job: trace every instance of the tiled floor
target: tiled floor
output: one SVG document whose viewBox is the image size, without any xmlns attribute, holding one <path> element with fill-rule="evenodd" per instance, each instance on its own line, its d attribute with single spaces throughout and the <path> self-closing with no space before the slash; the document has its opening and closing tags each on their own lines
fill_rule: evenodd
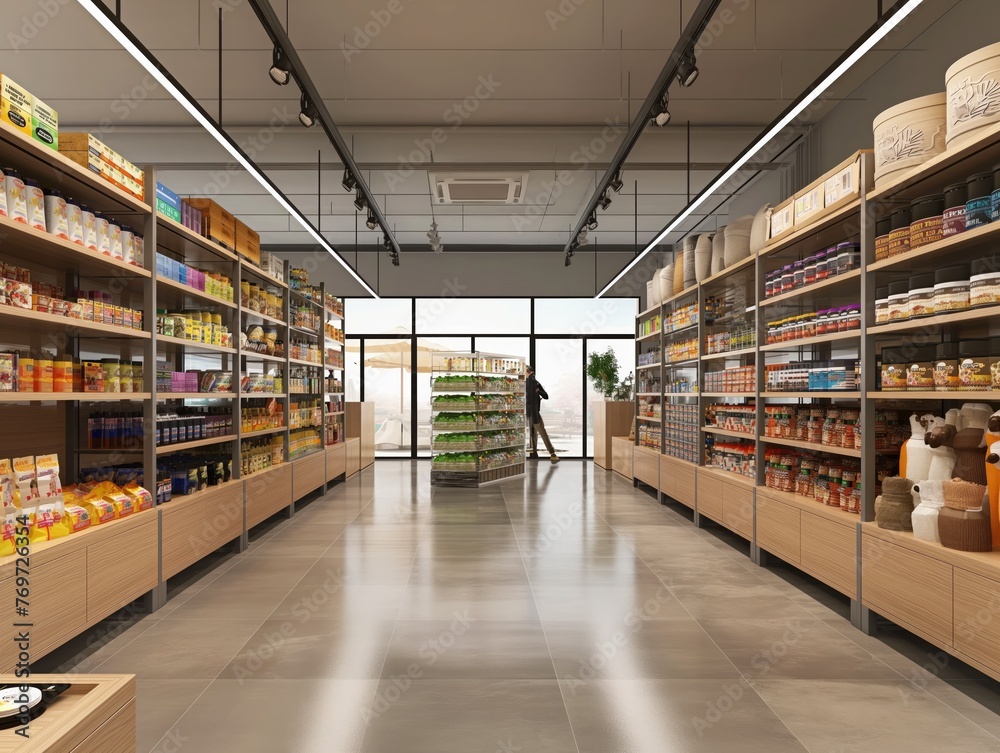
<svg viewBox="0 0 1000 753">
<path fill-rule="evenodd" d="M 139 752 L 451 753 L 543 752 L 572 753 L 808 751 L 812 753 L 1000 751 L 999 686 L 900 635 L 864 636 L 844 619 L 844 603 L 788 571 L 757 569 L 724 533 L 695 529 L 685 516 L 585 462 L 531 465 L 527 478 L 480 490 L 429 490 L 427 463 L 383 462 L 259 535 L 246 553 L 227 557 L 154 614 L 137 620 L 60 665 L 65 670 L 139 675 Z"/>
</svg>

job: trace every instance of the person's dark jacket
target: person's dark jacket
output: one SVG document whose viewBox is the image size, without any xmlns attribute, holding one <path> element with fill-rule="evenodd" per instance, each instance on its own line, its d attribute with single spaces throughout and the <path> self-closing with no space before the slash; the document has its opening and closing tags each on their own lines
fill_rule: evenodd
<svg viewBox="0 0 1000 753">
<path fill-rule="evenodd" d="M 526 396 L 526 413 L 530 424 L 538 423 L 541 419 L 540 414 L 540 410 L 541 400 L 550 398 L 547 393 L 532 373 L 527 377 L 525 382 Z"/>
</svg>

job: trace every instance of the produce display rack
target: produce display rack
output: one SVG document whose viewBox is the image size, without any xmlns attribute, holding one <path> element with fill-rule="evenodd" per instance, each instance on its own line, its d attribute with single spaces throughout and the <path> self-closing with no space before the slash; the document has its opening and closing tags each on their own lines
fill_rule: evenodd
<svg viewBox="0 0 1000 753">
<path fill-rule="evenodd" d="M 78 361 L 110 358 L 143 363 L 141 388 L 133 392 L 0 392 L 0 406 L 7 426 L 23 427 L 0 436 L 0 458 L 58 453 L 63 485 L 78 481 L 80 466 L 127 462 L 141 463 L 146 487 L 155 490 L 157 463 L 177 453 L 217 451 L 232 460 L 232 479 L 189 495 L 179 496 L 152 509 L 31 548 L 33 565 L 54 584 L 33 594 L 33 610 L 54 616 L 39 627 L 32 658 L 38 659 L 137 598 L 153 611 L 166 602 L 167 580 L 224 545 L 248 546 L 248 529 L 277 513 L 294 514 L 296 500 L 349 473 L 343 446 L 289 462 L 288 396 L 289 350 L 279 357 L 252 353 L 239 339 L 247 321 L 262 322 L 279 330 L 279 339 L 288 342 L 289 286 L 222 246 L 155 212 L 152 208 L 51 149 L 0 122 L 0 163 L 120 220 L 143 234 L 143 266 L 134 266 L 3 218 L 0 228 L 5 234 L 0 259 L 30 269 L 33 278 L 68 290 L 95 288 L 111 295 L 114 303 L 143 311 L 142 329 L 127 329 L 0 304 L 0 348 L 65 353 Z M 156 446 L 152 431 L 158 411 L 173 405 L 221 408 L 232 418 L 232 430 L 221 436 Z M 131 450 L 87 450 L 87 418 L 110 411 L 140 414 L 147 430 L 143 441 Z M 157 311 L 198 310 L 216 313 L 233 334 L 232 347 L 158 334 Z M 227 301 L 157 274 L 156 253 L 230 277 L 236 301 Z M 231 392 L 166 392 L 158 389 L 156 361 L 166 361 L 172 370 L 217 370 L 234 374 Z M 282 437 L 284 462 L 248 476 L 241 472 L 241 443 L 244 439 Z M 241 408 L 245 401 L 260 397 L 280 400 L 284 425 L 263 431 L 241 431 Z M 240 305 L 240 282 L 247 278 L 282 295 L 282 318 L 263 317 Z M 241 393 L 238 386 L 240 370 L 280 370 L 287 382 L 280 394 Z M 14 557 L 0 558 L 0 585 L 14 586 Z M 145 167 L 145 196 L 154 196 L 158 170 Z M 0 652 L 0 669 L 13 669 L 8 652 Z M 131 564 L 124 575 L 120 567 L 121 553 L 128 552 Z"/>
<path fill-rule="evenodd" d="M 432 486 L 472 488 L 524 475 L 525 458 L 525 407 L 524 398 L 525 358 L 477 351 L 473 352 L 432 352 L 431 396 Z M 461 396 L 466 399 L 467 405 L 442 405 L 441 401 Z M 465 421 L 446 421 L 449 415 L 470 417 Z M 489 380 L 502 380 L 510 383 L 499 387 L 490 385 Z M 460 435 L 473 435 L 464 442 L 448 441 Z M 497 416 L 503 423 L 493 423 Z"/>
</svg>

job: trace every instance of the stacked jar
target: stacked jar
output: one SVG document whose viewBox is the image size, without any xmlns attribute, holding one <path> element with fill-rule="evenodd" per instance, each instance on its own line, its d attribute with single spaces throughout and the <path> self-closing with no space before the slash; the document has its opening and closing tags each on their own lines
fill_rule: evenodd
<svg viewBox="0 0 1000 753">
<path fill-rule="evenodd" d="M 781 267 L 766 274 L 765 279 L 765 299 L 797 290 L 838 275 L 844 274 L 860 268 L 860 244 L 851 242 L 845 242 L 833 247 L 829 248 L 817 254 Z"/>
</svg>

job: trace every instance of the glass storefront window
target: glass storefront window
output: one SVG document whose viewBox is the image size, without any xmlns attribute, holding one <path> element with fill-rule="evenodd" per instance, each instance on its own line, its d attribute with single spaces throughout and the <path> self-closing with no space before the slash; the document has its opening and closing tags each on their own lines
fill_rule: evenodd
<svg viewBox="0 0 1000 753">
<path fill-rule="evenodd" d="M 635 331 L 635 318 L 638 314 L 636 298 L 602 298 L 600 299 L 535 299 L 535 334 L 571 335 L 589 337 L 594 335 L 611 334 L 633 335 Z"/>
</svg>

